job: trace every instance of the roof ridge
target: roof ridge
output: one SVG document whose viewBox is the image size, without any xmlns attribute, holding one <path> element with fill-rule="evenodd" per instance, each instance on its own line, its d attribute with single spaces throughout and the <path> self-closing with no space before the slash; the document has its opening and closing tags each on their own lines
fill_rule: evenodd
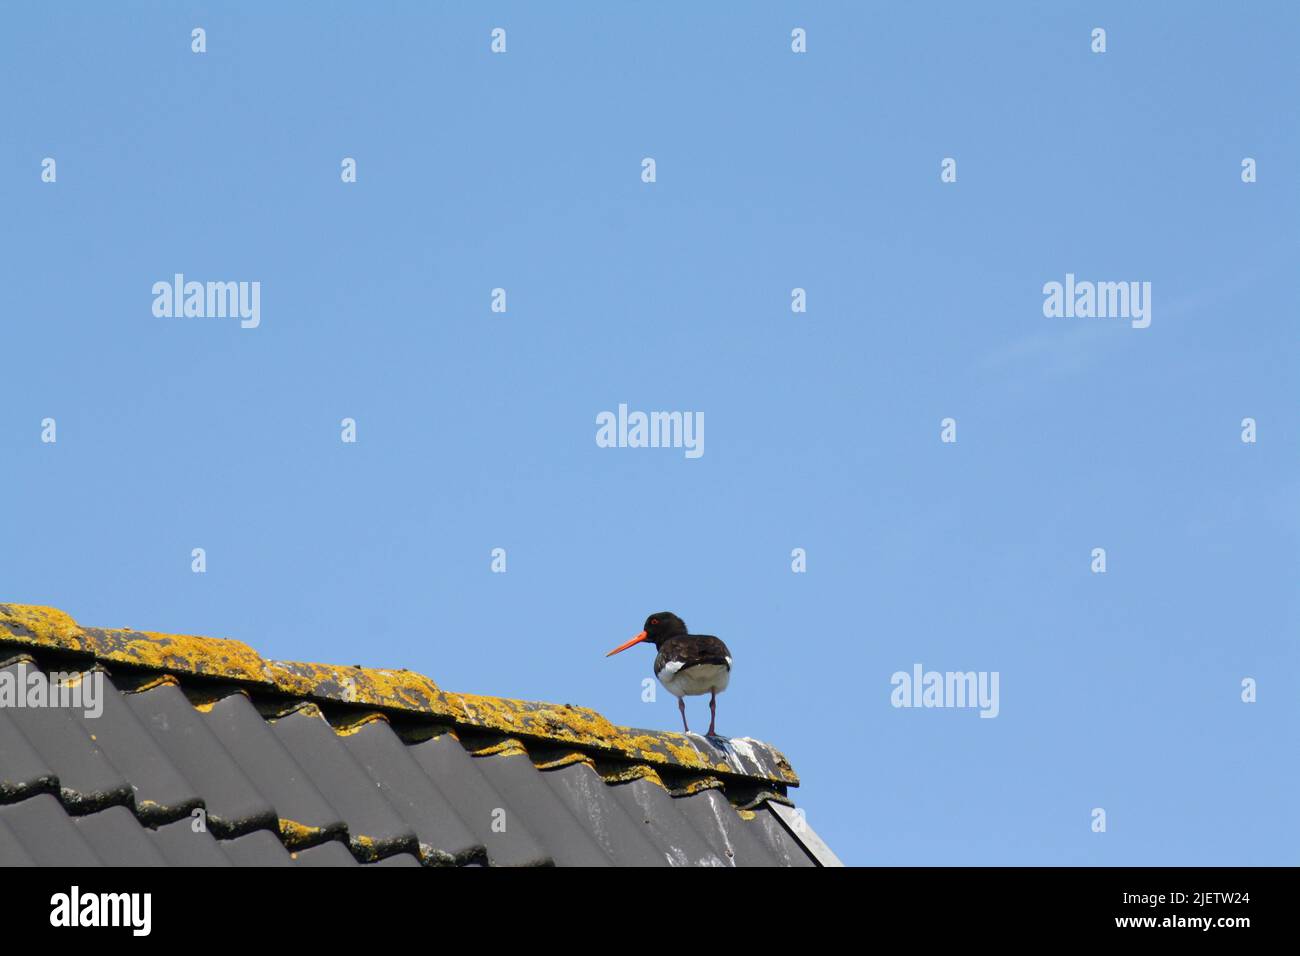
<svg viewBox="0 0 1300 956">
<path fill-rule="evenodd" d="M 432 679 L 410 670 L 265 660 L 250 646 L 238 640 L 133 630 L 83 627 L 64 611 L 46 606 L 0 603 L 0 644 L 87 656 L 95 660 L 163 673 L 236 683 L 265 693 L 331 703 L 369 707 L 406 716 L 572 745 L 637 762 L 797 786 L 799 781 L 786 757 L 768 744 L 747 738 L 717 743 L 701 736 L 617 726 L 595 710 L 578 706 L 445 692 Z"/>
</svg>

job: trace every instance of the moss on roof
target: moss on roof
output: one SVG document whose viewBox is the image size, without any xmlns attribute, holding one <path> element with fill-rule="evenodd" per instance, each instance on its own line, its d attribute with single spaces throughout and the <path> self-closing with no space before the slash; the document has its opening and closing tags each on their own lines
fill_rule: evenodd
<svg viewBox="0 0 1300 956">
<path fill-rule="evenodd" d="M 267 660 L 238 640 L 132 630 L 81 627 L 69 614 L 51 607 L 0 603 L 0 645 L 88 656 L 96 661 L 180 679 L 232 683 L 259 693 L 295 700 L 354 706 L 384 713 L 512 737 L 516 736 L 570 747 L 582 753 L 675 771 L 743 778 L 797 787 L 799 780 L 783 754 L 766 744 L 745 738 L 716 745 L 701 736 L 618 727 L 596 711 L 577 706 L 444 692 L 432 679 L 412 671 Z M 645 771 L 628 771 L 646 777 Z"/>
</svg>

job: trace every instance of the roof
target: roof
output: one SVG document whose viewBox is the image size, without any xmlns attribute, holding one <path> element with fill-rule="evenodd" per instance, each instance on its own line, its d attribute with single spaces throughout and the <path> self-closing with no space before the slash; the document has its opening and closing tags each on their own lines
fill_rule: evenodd
<svg viewBox="0 0 1300 956">
<path fill-rule="evenodd" d="M 64 612 L 48 607 L 0 603 L 0 864 L 74 865 L 838 865 L 838 861 L 792 807 L 789 791 L 799 780 L 780 751 L 749 738 L 712 742 L 700 736 L 619 727 L 589 708 L 445 692 L 428 677 L 409 671 L 268 660 L 236 640 L 81 626 Z M 14 689 L 44 685 L 51 701 L 88 681 L 103 691 L 98 715 L 82 706 L 35 706 Z"/>
</svg>

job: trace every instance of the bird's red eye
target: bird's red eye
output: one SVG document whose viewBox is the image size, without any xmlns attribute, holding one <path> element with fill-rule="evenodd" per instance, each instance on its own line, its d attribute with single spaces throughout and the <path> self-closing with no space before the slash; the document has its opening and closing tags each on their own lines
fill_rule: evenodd
<svg viewBox="0 0 1300 956">
<path fill-rule="evenodd" d="M 653 625 L 657 625 L 659 622 L 657 618 L 653 618 L 650 623 Z"/>
</svg>

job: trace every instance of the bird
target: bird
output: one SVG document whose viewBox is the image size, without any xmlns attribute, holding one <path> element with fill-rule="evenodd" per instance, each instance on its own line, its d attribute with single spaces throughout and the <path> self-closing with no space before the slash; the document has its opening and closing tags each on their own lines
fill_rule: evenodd
<svg viewBox="0 0 1300 956">
<path fill-rule="evenodd" d="M 732 664 L 731 653 L 725 643 L 714 635 L 689 635 L 686 623 L 673 612 L 662 611 L 647 616 L 641 632 L 630 640 L 608 652 L 609 657 L 642 642 L 652 643 L 658 650 L 653 667 L 655 676 L 664 687 L 677 698 L 685 732 L 690 733 L 687 721 L 684 697 L 709 693 L 711 718 L 707 737 L 716 737 L 716 696 L 727 688 Z"/>
</svg>

